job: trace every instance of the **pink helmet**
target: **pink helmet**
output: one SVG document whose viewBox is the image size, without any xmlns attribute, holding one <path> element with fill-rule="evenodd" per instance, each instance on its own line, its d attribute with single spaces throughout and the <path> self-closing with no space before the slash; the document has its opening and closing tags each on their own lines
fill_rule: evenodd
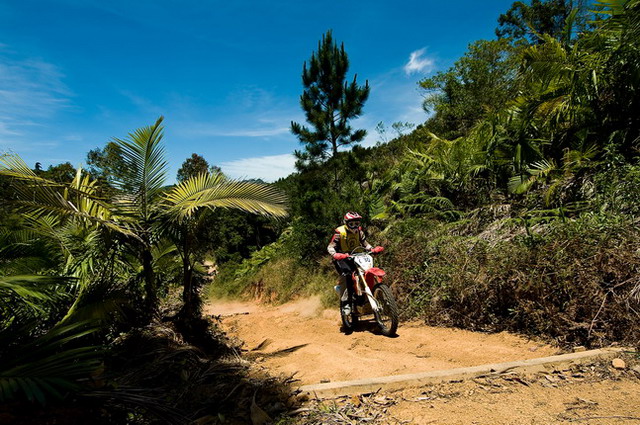
<svg viewBox="0 0 640 425">
<path fill-rule="evenodd" d="M 343 220 L 345 224 L 352 231 L 354 231 L 359 228 L 360 222 L 362 218 L 357 212 L 349 211 L 344 215 Z"/>
<path fill-rule="evenodd" d="M 349 221 L 356 220 L 360 220 L 363 218 L 356 212 L 350 211 L 346 213 L 343 218 L 345 223 Z"/>
</svg>

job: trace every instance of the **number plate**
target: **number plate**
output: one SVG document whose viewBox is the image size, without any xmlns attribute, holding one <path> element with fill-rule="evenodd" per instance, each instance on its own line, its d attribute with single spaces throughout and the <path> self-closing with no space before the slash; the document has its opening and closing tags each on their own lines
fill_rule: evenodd
<svg viewBox="0 0 640 425">
<path fill-rule="evenodd" d="M 362 269 L 367 270 L 373 266 L 373 258 L 369 255 L 361 255 L 363 256 L 358 256 L 354 258 L 354 260 Z"/>
</svg>

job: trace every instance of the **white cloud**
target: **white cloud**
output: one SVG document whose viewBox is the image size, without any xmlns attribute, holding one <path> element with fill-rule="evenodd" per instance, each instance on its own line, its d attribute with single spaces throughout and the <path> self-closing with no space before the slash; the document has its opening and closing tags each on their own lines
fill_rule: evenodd
<svg viewBox="0 0 640 425">
<path fill-rule="evenodd" d="M 0 110 L 3 116 L 13 115 L 48 116 L 60 108 L 69 105 L 70 92 L 62 82 L 63 76 L 54 65 L 38 60 L 12 60 L 3 56 L 0 65 Z"/>
<path fill-rule="evenodd" d="M 295 172 L 295 157 L 291 154 L 284 154 L 280 155 L 275 155 L 240 159 L 221 163 L 220 166 L 223 172 L 229 177 L 239 179 L 261 179 L 267 182 L 271 182 Z"/>
<path fill-rule="evenodd" d="M 409 60 L 404 66 L 404 70 L 407 75 L 418 73 L 426 73 L 431 72 L 434 68 L 434 60 L 427 57 L 423 57 L 426 51 L 426 48 L 422 48 L 411 53 Z"/>
<path fill-rule="evenodd" d="M 371 92 L 370 98 L 365 106 L 365 113 L 352 123 L 353 128 L 363 128 L 367 130 L 367 136 L 361 145 L 365 147 L 370 147 L 382 142 L 395 138 L 398 134 L 393 130 L 392 125 L 397 122 L 418 125 L 423 123 L 429 117 L 422 108 L 423 96 L 418 87 L 415 79 L 404 75 L 404 70 L 399 67 L 393 69 L 370 80 Z M 376 130 L 377 124 L 382 122 L 387 131 L 381 136 Z"/>
<path fill-rule="evenodd" d="M 259 107 L 238 107 L 237 100 L 240 96 L 234 97 L 234 101 L 224 106 L 225 110 L 207 110 L 195 105 L 190 106 L 185 112 L 191 111 L 191 113 L 183 113 L 176 120 L 182 134 L 191 137 L 213 137 L 277 139 L 290 135 L 290 121 L 304 121 L 304 115 L 298 106 L 288 101 L 288 99 L 269 95 L 266 91 L 255 89 L 255 93 L 264 93 L 258 96 L 260 100 L 254 101 Z"/>
<path fill-rule="evenodd" d="M 0 117 L 0 136 L 6 137 L 9 136 L 18 136 L 22 135 L 22 132 L 16 130 L 11 128 L 10 127 L 7 123 L 6 118 L 4 118 Z"/>
<path fill-rule="evenodd" d="M 191 130 L 192 134 L 208 136 L 233 137 L 245 137 L 249 138 L 256 137 L 260 138 L 277 136 L 289 133 L 289 127 L 275 127 L 271 126 L 249 129 L 233 129 L 235 130 L 220 128 L 214 126 L 212 127 L 202 127 Z"/>
<path fill-rule="evenodd" d="M 281 135 L 290 133 L 289 127 L 281 127 L 279 128 L 265 128 L 241 130 L 233 131 L 226 133 L 219 134 L 223 136 L 234 137 L 268 137 Z"/>
<path fill-rule="evenodd" d="M 71 92 L 62 81 L 64 76 L 55 65 L 34 58 L 18 58 L 0 51 L 0 134 L 16 136 L 22 136 L 28 133 L 29 128 L 34 126 L 36 122 L 53 117 L 55 113 L 64 108 L 70 107 Z"/>
<path fill-rule="evenodd" d="M 128 100 L 129 100 L 131 104 L 138 108 L 142 111 L 158 116 L 163 114 L 164 110 L 152 101 L 148 99 L 129 90 L 123 89 L 118 89 L 119 93 Z"/>
</svg>

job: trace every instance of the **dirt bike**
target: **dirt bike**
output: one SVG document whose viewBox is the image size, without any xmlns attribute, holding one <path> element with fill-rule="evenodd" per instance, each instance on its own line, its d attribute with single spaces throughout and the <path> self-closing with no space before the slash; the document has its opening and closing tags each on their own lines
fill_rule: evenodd
<svg viewBox="0 0 640 425">
<path fill-rule="evenodd" d="M 363 248 L 357 248 L 348 256 L 346 261 L 352 261 L 355 267 L 350 279 L 353 286 L 353 299 L 349 301 L 346 287 L 341 292 L 338 286 L 337 289 L 341 300 L 340 307 L 343 328 L 346 333 L 351 333 L 357 324 L 364 316 L 372 315 L 382 334 L 386 336 L 395 336 L 398 324 L 398 308 L 389 286 L 381 282 L 386 273 L 382 269 L 373 267 L 373 257 Z"/>
</svg>

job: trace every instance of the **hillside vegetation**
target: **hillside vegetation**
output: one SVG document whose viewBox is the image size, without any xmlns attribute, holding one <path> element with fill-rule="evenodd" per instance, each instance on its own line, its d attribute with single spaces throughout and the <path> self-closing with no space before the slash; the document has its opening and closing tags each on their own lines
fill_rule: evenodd
<svg viewBox="0 0 640 425">
<path fill-rule="evenodd" d="M 640 2 L 602 1 L 581 9 L 571 9 L 567 2 L 534 2 L 526 8 L 516 5 L 502 17 L 497 39 L 473 42 L 464 56 L 449 69 L 419 82 L 430 118 L 406 134 L 409 123 L 394 123 L 398 138 L 371 148 L 354 147 L 346 152 L 327 148 L 300 137 L 307 150 L 299 155 L 298 172 L 277 183 L 289 195 L 291 215 L 279 240 L 254 253 L 244 263 L 227 263 L 211 292 L 217 296 L 247 294 L 276 303 L 310 293 L 321 292 L 328 304 L 335 301 L 330 289 L 337 279 L 325 250 L 329 236 L 346 210 L 358 210 L 365 218 L 370 239 L 388 249 L 378 260 L 387 271 L 406 318 L 416 317 L 431 323 L 486 330 L 510 330 L 556 338 L 561 343 L 597 346 L 614 342 L 637 344 L 640 338 L 637 322 L 640 312 L 640 242 L 638 228 L 640 168 L 638 163 L 640 142 L 639 88 L 640 80 Z M 386 135 L 384 124 L 380 124 L 380 136 Z M 303 109 L 310 109 L 303 96 Z"/>
</svg>

